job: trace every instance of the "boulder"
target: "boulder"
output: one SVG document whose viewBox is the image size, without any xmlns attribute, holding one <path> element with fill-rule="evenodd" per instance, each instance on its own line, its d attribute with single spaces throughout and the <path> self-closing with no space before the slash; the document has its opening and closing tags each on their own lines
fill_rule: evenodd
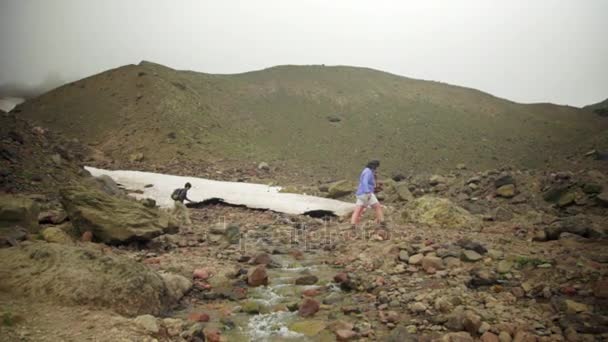
<svg viewBox="0 0 608 342">
<path fill-rule="evenodd" d="M 515 185 L 511 184 L 507 184 L 500 187 L 496 189 L 496 195 L 502 197 L 507 198 L 511 198 L 515 196 L 516 192 Z"/>
<path fill-rule="evenodd" d="M 608 190 L 604 190 L 604 191 L 596 196 L 596 200 L 599 205 L 606 207 L 608 207 Z"/>
<path fill-rule="evenodd" d="M 298 285 L 313 285 L 317 283 L 318 281 L 318 277 L 314 275 L 306 275 L 299 277 L 295 280 L 295 284 Z"/>
<path fill-rule="evenodd" d="M 265 265 L 260 265 L 250 270 L 248 274 L 248 285 L 254 287 L 255 287 L 263 285 L 268 285 L 268 276 L 267 271 Z"/>
<path fill-rule="evenodd" d="M 410 202 L 414 200 L 414 196 L 413 195 L 410 191 L 407 183 L 403 182 L 402 182 L 395 184 L 394 188 L 397 195 L 398 200 L 408 202 Z"/>
<path fill-rule="evenodd" d="M 240 232 L 240 228 L 238 224 L 229 224 L 226 228 L 224 232 L 224 235 L 227 240 L 230 244 L 238 244 L 240 241 L 241 236 Z"/>
<path fill-rule="evenodd" d="M 133 322 L 142 328 L 147 332 L 153 334 L 157 334 L 160 330 L 157 320 L 154 316 L 147 314 L 136 317 Z"/>
<path fill-rule="evenodd" d="M 298 310 L 298 314 L 303 317 L 307 317 L 314 316 L 315 313 L 319 311 L 320 307 L 320 303 L 316 300 L 312 298 L 305 298 L 301 304 L 300 305 Z"/>
<path fill-rule="evenodd" d="M 126 194 L 121 190 L 117 184 L 110 176 L 106 175 L 101 175 L 95 178 L 97 185 L 101 190 L 109 195 L 116 196 L 120 196 Z"/>
<path fill-rule="evenodd" d="M 40 224 L 50 224 L 57 225 L 62 223 L 66 221 L 68 217 L 67 218 L 67 213 L 63 210 L 49 210 L 47 211 L 41 212 L 38 217 L 38 220 Z"/>
<path fill-rule="evenodd" d="M 49 227 L 40 232 L 44 240 L 51 243 L 55 243 L 69 245 L 75 244 L 74 243 L 73 239 L 65 232 L 61 229 L 57 227 Z"/>
<path fill-rule="evenodd" d="M 38 301 L 52 302 L 63 305 L 85 305 L 89 307 L 106 308 L 127 316 L 134 316 L 146 314 L 159 315 L 170 308 L 176 301 L 171 296 L 163 277 L 143 264 L 122 256 L 103 251 L 90 245 L 80 247 L 41 242 L 36 242 L 21 248 L 0 249 L 0 284 L 0 288 L 12 295 L 28 297 Z"/>
<path fill-rule="evenodd" d="M 463 261 L 474 262 L 481 260 L 484 257 L 478 253 L 472 250 L 464 250 L 461 257 Z"/>
<path fill-rule="evenodd" d="M 337 198 L 345 196 L 350 194 L 354 191 L 354 187 L 353 186 L 349 181 L 345 180 L 341 180 L 331 184 L 328 189 L 328 193 L 327 197 L 332 198 Z"/>
<path fill-rule="evenodd" d="M 188 279 L 180 275 L 171 273 L 161 273 L 161 276 L 164 282 L 167 289 L 167 294 L 168 298 L 171 303 L 177 303 L 192 287 L 192 282 Z"/>
<path fill-rule="evenodd" d="M 472 215 L 466 210 L 456 205 L 448 199 L 431 196 L 423 196 L 413 201 L 402 214 L 403 220 L 445 228 L 476 228 L 480 226 L 481 221 L 476 217 Z"/>
<path fill-rule="evenodd" d="M 432 270 L 443 270 L 445 267 L 441 258 L 432 256 L 425 256 L 422 260 L 421 264 L 423 269 L 430 274 Z"/>
<path fill-rule="evenodd" d="M 40 210 L 38 204 L 31 199 L 21 196 L 2 194 L 0 197 L 0 227 L 8 227 L 19 226 L 25 228 L 31 233 L 35 233 L 39 231 L 38 218 Z"/>
<path fill-rule="evenodd" d="M 446 178 L 440 175 L 432 175 L 429 179 L 429 184 L 433 186 L 435 186 L 439 184 L 444 184 L 447 182 Z"/>
<path fill-rule="evenodd" d="M 502 174 L 494 181 L 494 185 L 497 189 L 503 186 L 508 185 L 514 185 L 516 184 L 514 179 L 511 175 L 507 174 Z"/>
<path fill-rule="evenodd" d="M 128 243 L 132 241 L 146 241 L 165 233 L 173 233 L 177 232 L 178 227 L 168 215 L 157 209 L 145 207 L 142 203 L 125 198 L 111 196 L 97 189 L 80 186 L 72 186 L 60 190 L 61 201 L 71 221 L 78 232 L 83 233 L 90 230 L 98 241 L 110 244 Z"/>
</svg>

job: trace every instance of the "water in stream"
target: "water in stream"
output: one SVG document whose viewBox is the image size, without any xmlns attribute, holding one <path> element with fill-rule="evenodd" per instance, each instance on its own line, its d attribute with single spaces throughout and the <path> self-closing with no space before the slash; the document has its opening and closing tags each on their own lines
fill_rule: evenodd
<svg viewBox="0 0 608 342">
<path fill-rule="evenodd" d="M 310 255 L 304 260 L 296 260 L 286 255 L 272 257 L 281 267 L 268 269 L 269 285 L 252 288 L 249 288 L 248 298 L 241 302 L 255 301 L 268 310 L 258 314 L 249 314 L 242 312 L 237 312 L 229 318 L 236 326 L 230 330 L 225 330 L 219 320 L 220 314 L 218 310 L 210 310 L 208 302 L 195 305 L 175 314 L 176 316 L 185 318 L 191 311 L 201 311 L 209 313 L 212 317 L 209 326 L 219 328 L 228 341 L 295 341 L 312 341 L 312 338 L 292 330 L 290 328 L 295 322 L 306 321 L 322 322 L 323 325 L 327 323 L 326 317 L 302 318 L 297 313 L 284 310 L 274 311 L 274 308 L 302 302 L 301 292 L 305 290 L 324 287 L 326 292 L 341 292 L 340 288 L 333 284 L 332 279 L 337 271 L 320 261 L 318 256 Z M 319 278 L 318 282 L 314 285 L 295 285 L 295 279 L 311 273 Z M 314 337 L 314 341 L 336 341 L 333 333 L 325 329 Z M 238 302 L 231 302 L 237 306 Z"/>
</svg>

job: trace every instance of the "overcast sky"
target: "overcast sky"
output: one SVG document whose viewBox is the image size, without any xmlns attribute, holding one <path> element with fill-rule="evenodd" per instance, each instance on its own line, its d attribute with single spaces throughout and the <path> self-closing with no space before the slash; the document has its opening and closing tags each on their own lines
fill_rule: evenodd
<svg viewBox="0 0 608 342">
<path fill-rule="evenodd" d="M 70 81 L 122 65 L 148 60 L 175 68 L 214 73 L 236 73 L 283 64 L 313 64 L 366 66 L 414 78 L 434 80 L 475 88 L 519 102 L 550 102 L 581 106 L 608 98 L 608 0 L 512 0 L 374 1 L 344 0 L 240 0 L 155 0 L 0 0 L 0 35 L 2 50 L 0 57 L 0 90 L 6 94 L 11 89 L 30 89 Z"/>
</svg>

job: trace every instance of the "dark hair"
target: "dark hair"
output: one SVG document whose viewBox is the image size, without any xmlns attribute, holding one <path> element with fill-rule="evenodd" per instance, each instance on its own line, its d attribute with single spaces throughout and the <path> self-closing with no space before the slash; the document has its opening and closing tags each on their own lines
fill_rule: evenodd
<svg viewBox="0 0 608 342">
<path fill-rule="evenodd" d="M 368 162 L 366 166 L 371 169 L 376 169 L 380 164 L 379 160 L 372 160 Z"/>
<path fill-rule="evenodd" d="M 185 188 L 191 188 L 191 185 L 188 181 L 185 185 Z"/>
</svg>

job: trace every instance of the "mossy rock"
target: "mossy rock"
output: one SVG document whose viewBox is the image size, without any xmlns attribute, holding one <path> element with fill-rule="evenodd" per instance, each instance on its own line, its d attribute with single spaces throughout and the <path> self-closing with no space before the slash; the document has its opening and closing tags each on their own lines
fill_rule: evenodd
<svg viewBox="0 0 608 342">
<path fill-rule="evenodd" d="M 345 180 L 341 180 L 334 183 L 330 185 L 328 189 L 328 193 L 327 197 L 332 198 L 339 198 L 350 194 L 354 192 L 354 186 L 349 181 Z"/>
<path fill-rule="evenodd" d="M 35 233 L 39 231 L 38 216 L 40 212 L 40 209 L 37 203 L 31 199 L 22 196 L 8 195 L 0 195 L 0 227 L 9 227 L 18 225 L 26 229 L 31 233 Z"/>
<path fill-rule="evenodd" d="M 92 232 L 96 240 L 109 244 L 119 244 L 134 241 L 146 241 L 165 233 L 177 233 L 178 226 L 168 215 L 158 209 L 145 207 L 142 203 L 131 199 L 113 196 L 97 189 L 80 186 L 66 187 L 60 191 L 62 204 L 66 210 L 71 221 L 80 235 L 87 230 Z"/>
<path fill-rule="evenodd" d="M 327 327 L 326 322 L 319 320 L 305 320 L 303 321 L 298 321 L 293 323 L 288 326 L 290 330 L 304 335 L 310 337 L 316 336 Z"/>
<path fill-rule="evenodd" d="M 423 196 L 413 201 L 402 214 L 403 220 L 445 228 L 476 228 L 480 226 L 480 219 L 474 216 L 463 208 L 456 205 L 448 199 L 431 196 Z"/>
</svg>

